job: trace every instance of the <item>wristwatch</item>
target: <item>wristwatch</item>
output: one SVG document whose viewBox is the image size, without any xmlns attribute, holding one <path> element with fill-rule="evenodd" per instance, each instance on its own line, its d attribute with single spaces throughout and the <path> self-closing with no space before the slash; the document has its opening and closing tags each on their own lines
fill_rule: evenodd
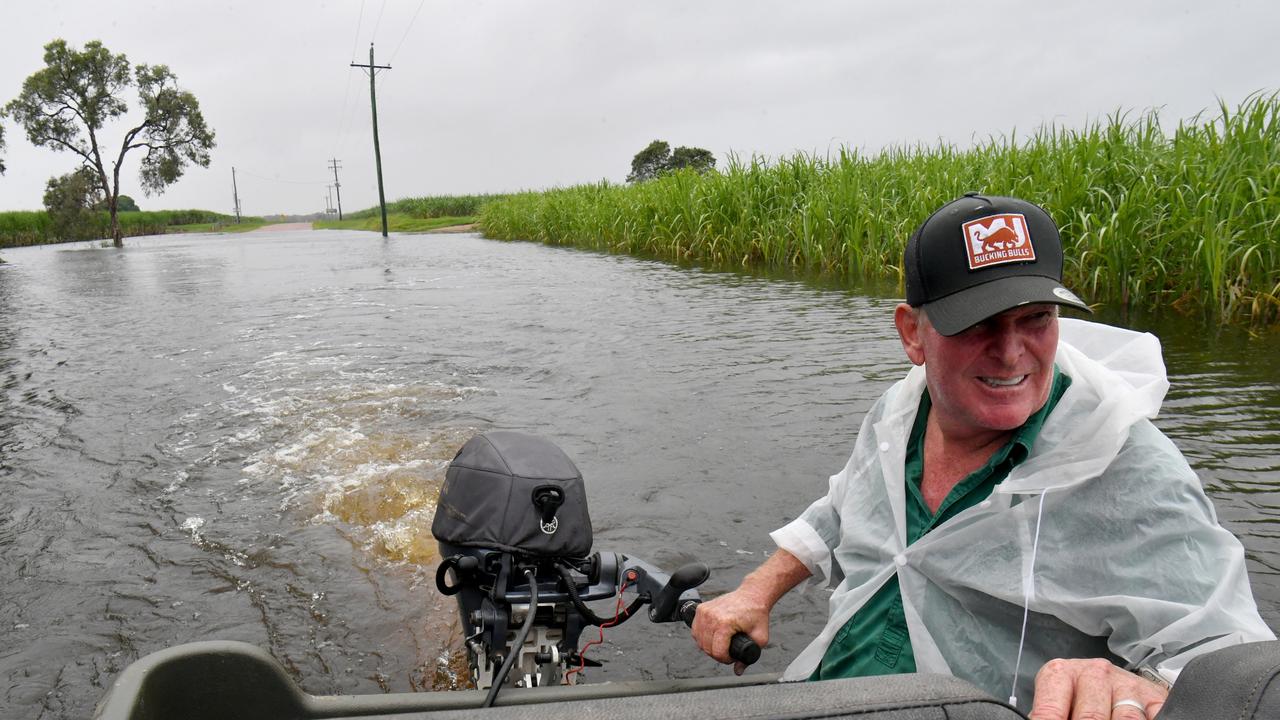
<svg viewBox="0 0 1280 720">
<path fill-rule="evenodd" d="M 1143 678 L 1152 682 L 1162 687 L 1167 690 L 1171 689 L 1171 683 L 1167 680 L 1155 669 L 1148 666 L 1144 666 L 1136 670 L 1136 674 Z"/>
</svg>

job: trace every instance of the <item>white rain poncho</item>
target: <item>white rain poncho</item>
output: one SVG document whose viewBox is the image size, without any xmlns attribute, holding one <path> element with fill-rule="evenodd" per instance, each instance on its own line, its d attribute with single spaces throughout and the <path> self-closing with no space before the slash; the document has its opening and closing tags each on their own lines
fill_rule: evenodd
<svg viewBox="0 0 1280 720">
<path fill-rule="evenodd" d="M 983 502 L 958 514 L 911 545 L 905 545 L 905 447 L 925 385 L 924 368 L 916 367 L 886 392 L 866 416 L 848 465 L 830 480 L 829 493 L 771 537 L 803 562 L 818 580 L 834 588 L 824 631 L 789 665 L 784 680 L 806 679 L 819 663 L 836 631 L 894 574 L 898 575 L 917 671 L 953 674 L 1003 699 L 1013 690 L 1023 711 L 1030 707 L 1036 671 L 1055 657 L 1106 657 L 1129 669 L 1150 667 L 1172 682 L 1190 657 L 1232 644 L 1275 638 L 1258 614 L 1247 579 L 1242 544 L 1220 525 L 1195 473 L 1171 441 L 1152 425 L 1168 386 L 1156 337 L 1085 321 L 1062 319 L 1056 363 L 1073 381 L 1045 423 L 1028 457 Z M 1029 612 L 1023 638 L 1024 606 Z"/>
</svg>

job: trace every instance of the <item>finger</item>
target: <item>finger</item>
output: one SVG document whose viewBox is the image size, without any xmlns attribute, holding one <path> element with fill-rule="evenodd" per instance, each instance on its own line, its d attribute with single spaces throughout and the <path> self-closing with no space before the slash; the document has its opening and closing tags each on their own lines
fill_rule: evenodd
<svg viewBox="0 0 1280 720">
<path fill-rule="evenodd" d="M 1112 716 L 1113 720 L 1149 720 L 1156 717 L 1162 708 L 1167 694 L 1166 690 L 1143 678 L 1138 677 L 1126 671 L 1118 669 L 1112 673 L 1113 677 L 1112 693 L 1113 703 Z"/>
<path fill-rule="evenodd" d="M 1115 704 L 1111 711 L 1111 720 L 1148 720 L 1148 715 L 1143 707 L 1136 707 L 1126 704 Z"/>
<path fill-rule="evenodd" d="M 727 664 L 734 662 L 730 657 L 728 652 L 732 635 L 735 631 L 731 627 L 727 629 L 722 628 L 716 632 L 713 641 L 712 650 L 713 648 L 712 657 L 720 663 Z"/>
<path fill-rule="evenodd" d="M 1033 704 L 1029 717 L 1033 720 L 1069 720 L 1074 688 L 1074 675 L 1065 663 L 1055 660 L 1048 663 L 1040 670 L 1036 677 Z"/>
<path fill-rule="evenodd" d="M 741 662 L 734 662 L 734 669 L 735 675 L 739 676 L 743 675 L 747 666 Z"/>
<path fill-rule="evenodd" d="M 705 646 L 703 640 L 698 621 L 695 619 L 694 624 L 690 626 L 690 634 L 696 645 L 701 649 L 705 650 Z"/>
<path fill-rule="evenodd" d="M 709 623 L 701 620 L 701 618 L 695 618 L 695 622 L 691 628 L 691 633 L 696 643 L 705 651 L 710 652 L 710 640 L 714 637 L 709 630 Z"/>
<path fill-rule="evenodd" d="M 703 651 L 714 657 L 719 632 L 717 618 L 712 614 L 705 614 L 700 610 L 695 618 L 691 631 L 696 642 Z"/>
<path fill-rule="evenodd" d="M 1107 660 L 1091 659 L 1080 661 L 1076 666 L 1073 691 L 1072 718 L 1104 718 L 1111 717 L 1115 720 L 1131 720 L 1128 718 L 1114 716 L 1113 703 L 1122 697 L 1113 693 L 1111 672 L 1115 669 Z"/>
<path fill-rule="evenodd" d="M 1111 716 L 1113 720 L 1153 720 L 1163 708 L 1164 699 L 1155 700 L 1145 697 L 1143 693 L 1137 692 L 1125 693 L 1116 691 Z M 1122 700 L 1131 700 L 1132 703 L 1127 702 L 1120 705 Z"/>
</svg>

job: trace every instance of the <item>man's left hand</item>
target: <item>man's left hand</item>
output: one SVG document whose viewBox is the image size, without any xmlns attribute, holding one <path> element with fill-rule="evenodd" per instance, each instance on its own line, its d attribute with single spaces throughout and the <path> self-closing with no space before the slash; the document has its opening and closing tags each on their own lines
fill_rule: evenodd
<svg viewBox="0 0 1280 720">
<path fill-rule="evenodd" d="M 1122 669 L 1103 659 L 1054 659 L 1045 664 L 1037 674 L 1033 706 L 1030 713 L 1031 720 L 1155 720 L 1169 693 L 1164 687 Z"/>
</svg>

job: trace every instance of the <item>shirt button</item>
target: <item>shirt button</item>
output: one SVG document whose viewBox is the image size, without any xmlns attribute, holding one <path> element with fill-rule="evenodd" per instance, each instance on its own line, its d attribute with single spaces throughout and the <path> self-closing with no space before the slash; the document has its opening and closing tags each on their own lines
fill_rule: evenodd
<svg viewBox="0 0 1280 720">
<path fill-rule="evenodd" d="M 889 451 L 891 445 L 887 442 L 881 442 L 879 446 L 880 451 L 885 452 Z"/>
<path fill-rule="evenodd" d="M 901 567 L 907 565 L 907 559 L 904 554 L 895 555 L 894 560 L 897 565 Z"/>
</svg>

